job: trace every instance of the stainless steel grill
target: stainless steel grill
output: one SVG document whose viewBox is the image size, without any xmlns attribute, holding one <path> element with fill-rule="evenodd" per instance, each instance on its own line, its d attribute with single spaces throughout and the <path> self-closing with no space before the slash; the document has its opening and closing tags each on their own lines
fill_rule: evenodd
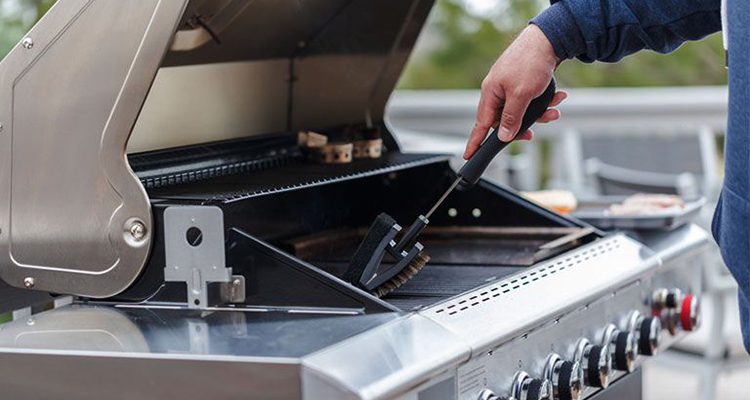
<svg viewBox="0 0 750 400">
<path fill-rule="evenodd" d="M 9 304 L 34 302 L 46 292 L 69 295 L 9 314 L 0 331 L 0 384 L 8 398 L 28 398 L 31 387 L 37 399 L 163 398 L 178 393 L 182 398 L 472 400 L 505 396 L 523 400 L 577 398 L 638 398 L 641 363 L 694 328 L 681 322 L 697 320 L 697 295 L 701 290 L 699 257 L 707 235 L 691 225 L 634 239 L 626 235 L 606 233 L 528 202 L 509 189 L 483 181 L 470 190 L 454 192 L 431 218 L 430 228 L 419 238 L 432 259 L 421 273 L 384 299 L 374 297 L 340 279 L 366 227 L 384 211 L 399 221 L 410 221 L 439 197 L 455 178 L 447 156 L 403 153 L 384 121 L 384 108 L 431 8 L 431 0 L 345 0 L 280 2 L 276 0 L 60 0 L 28 35 L 34 48 L 17 46 L 0 65 L 0 120 L 6 128 L 0 138 L 0 277 L 12 287 Z M 296 141 L 298 130 L 312 130 L 337 139 L 358 128 L 381 133 L 383 157 L 333 166 L 313 163 Z"/>
</svg>

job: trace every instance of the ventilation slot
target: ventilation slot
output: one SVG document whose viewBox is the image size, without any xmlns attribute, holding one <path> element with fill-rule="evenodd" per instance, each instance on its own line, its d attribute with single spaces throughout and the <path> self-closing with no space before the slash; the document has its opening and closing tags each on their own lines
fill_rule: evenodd
<svg viewBox="0 0 750 400">
<path fill-rule="evenodd" d="M 583 262 L 601 256 L 614 250 L 620 248 L 619 240 L 615 239 L 570 256 L 562 260 L 541 267 L 521 276 L 515 277 L 511 280 L 494 284 L 485 288 L 479 295 L 474 295 L 465 299 L 457 299 L 444 305 L 444 307 L 434 310 L 435 314 L 440 314 L 447 313 L 450 317 L 458 313 L 488 302 L 500 298 L 504 295 L 517 290 L 522 290 L 531 283 L 550 277 L 554 276 L 558 273 L 579 265 Z"/>
</svg>

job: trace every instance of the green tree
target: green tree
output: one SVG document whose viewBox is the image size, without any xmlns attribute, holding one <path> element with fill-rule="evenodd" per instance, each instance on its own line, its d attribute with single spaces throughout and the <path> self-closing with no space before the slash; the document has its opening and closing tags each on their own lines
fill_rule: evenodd
<svg viewBox="0 0 750 400">
<path fill-rule="evenodd" d="M 400 84 L 401 89 L 473 89 L 479 87 L 484 76 L 496 58 L 533 16 L 544 8 L 546 1 L 507 0 L 502 8 L 490 15 L 472 15 L 461 0 L 438 0 L 424 32 L 420 45 L 407 68 Z M 718 33 L 700 42 L 687 43 L 670 55 L 666 56 L 649 51 L 641 52 L 615 64 L 598 63 L 586 64 L 576 61 L 569 61 L 563 64 L 556 74 L 562 86 L 654 86 L 709 85 L 726 84 L 726 73 L 723 67 L 724 59 L 721 37 Z"/>
<path fill-rule="evenodd" d="M 49 9 L 54 4 L 55 0 L 0 0 L 0 58 L 4 57 L 19 41 L 28 31 Z"/>
</svg>

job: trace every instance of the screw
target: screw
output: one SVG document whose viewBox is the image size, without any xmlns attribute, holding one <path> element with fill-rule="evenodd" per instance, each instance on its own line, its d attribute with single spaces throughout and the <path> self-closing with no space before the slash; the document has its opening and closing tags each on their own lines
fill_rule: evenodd
<svg viewBox="0 0 750 400">
<path fill-rule="evenodd" d="M 0 133 L 3 131 L 4 127 L 2 123 L 0 123 Z"/>
<path fill-rule="evenodd" d="M 24 284 L 25 288 L 30 289 L 32 289 L 35 285 L 35 279 L 32 277 L 28 277 L 24 279 Z"/>
<path fill-rule="evenodd" d="M 28 37 L 24 39 L 23 38 L 22 45 L 25 49 L 29 50 L 33 48 L 34 44 L 33 40 L 29 37 Z"/>
<path fill-rule="evenodd" d="M 146 234 L 146 229 L 145 225 L 141 222 L 137 221 L 132 223 L 129 230 L 131 236 L 134 240 L 139 241 L 143 240 Z"/>
</svg>

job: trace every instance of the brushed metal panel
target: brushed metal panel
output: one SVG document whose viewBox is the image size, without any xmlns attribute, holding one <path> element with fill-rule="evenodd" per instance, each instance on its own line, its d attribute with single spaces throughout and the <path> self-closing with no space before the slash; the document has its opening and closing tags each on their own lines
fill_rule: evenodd
<svg viewBox="0 0 750 400">
<path fill-rule="evenodd" d="M 491 349 L 504 341 L 597 298 L 616 288 L 624 286 L 650 275 L 662 263 L 658 254 L 622 234 L 618 234 L 587 245 L 518 274 L 419 312 L 469 342 L 475 355 Z"/>
<path fill-rule="evenodd" d="M 187 0 L 61 0 L 27 36 L 26 45 L 18 45 L 0 65 L 0 121 L 5 121 L 0 158 L 0 186 L 5 195 L 0 199 L 0 276 L 13 286 L 30 286 L 34 289 L 99 297 L 113 296 L 129 286 L 142 269 L 150 248 L 151 212 L 146 194 L 125 160 L 125 144 L 184 8 Z M 132 220 L 140 220 L 147 230 L 143 240 L 135 241 L 125 232 Z"/>
<path fill-rule="evenodd" d="M 286 131 L 287 125 L 287 110 L 288 92 L 285 88 L 289 60 L 280 60 L 255 61 L 162 68 L 158 73 L 151 91 L 135 126 L 127 148 L 129 153 L 168 148 L 266 133 Z"/>
<path fill-rule="evenodd" d="M 186 359 L 178 356 L 145 358 L 120 356 L 116 354 L 98 355 L 63 353 L 40 354 L 13 352 L 0 352 L 0 384 L 3 388 L 3 397 L 9 399 L 56 400 L 63 399 L 88 400 L 159 400 L 175 398 L 182 400 L 201 400 L 210 399 L 233 400 L 296 400 L 302 398 L 299 380 L 299 364 L 292 360 L 270 360 L 266 359 L 246 360 L 214 360 Z"/>
<path fill-rule="evenodd" d="M 451 370 L 457 365 L 467 360 L 470 354 L 470 348 L 461 340 L 437 324 L 419 315 L 411 314 L 405 317 L 352 338 L 338 345 L 303 358 L 302 380 L 303 394 L 306 399 L 332 398 L 341 399 L 391 399 L 421 384 L 426 380 L 437 376 Z"/>
</svg>

